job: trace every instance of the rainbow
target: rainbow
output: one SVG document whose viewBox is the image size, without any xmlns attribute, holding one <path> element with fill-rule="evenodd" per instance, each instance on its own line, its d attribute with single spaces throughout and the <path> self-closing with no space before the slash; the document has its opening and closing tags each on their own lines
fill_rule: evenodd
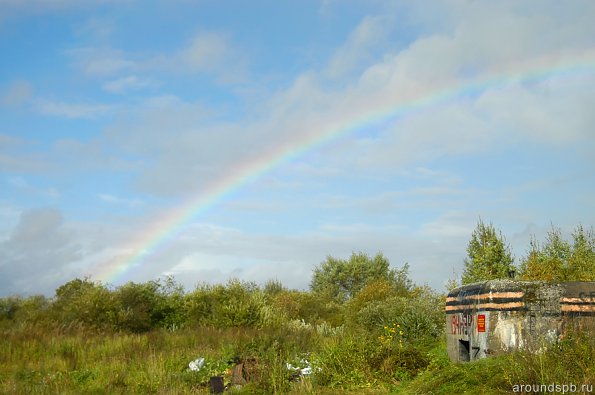
<svg viewBox="0 0 595 395">
<path fill-rule="evenodd" d="M 101 262 L 92 269 L 91 278 L 107 282 L 112 282 L 122 278 L 131 268 L 141 265 L 145 258 L 156 251 L 194 220 L 228 198 L 236 191 L 253 182 L 264 174 L 303 155 L 308 152 L 325 145 L 343 136 L 401 118 L 419 111 L 426 110 L 490 90 L 503 89 L 513 84 L 537 82 L 549 78 L 568 77 L 595 74 L 595 50 L 564 57 L 567 61 L 561 61 L 562 56 L 541 58 L 530 62 L 510 65 L 504 71 L 494 70 L 483 77 L 464 84 L 455 84 L 418 95 L 414 98 L 394 103 L 386 103 L 383 107 L 348 116 L 339 121 L 335 120 L 319 128 L 316 134 L 306 133 L 293 133 L 292 137 L 247 162 L 239 163 L 224 175 L 181 204 L 170 210 L 162 212 L 150 225 L 139 232 L 134 239 L 129 241 L 123 250 L 130 251 L 107 262 Z"/>
</svg>

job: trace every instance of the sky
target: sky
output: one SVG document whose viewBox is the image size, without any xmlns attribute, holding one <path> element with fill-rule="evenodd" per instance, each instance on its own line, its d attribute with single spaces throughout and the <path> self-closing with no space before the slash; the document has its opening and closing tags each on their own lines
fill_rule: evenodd
<svg viewBox="0 0 595 395">
<path fill-rule="evenodd" d="M 269 1 L 113 0 L 0 0 L 0 295 L 53 294 L 57 286 L 83 276 L 112 286 L 172 276 L 190 291 L 199 283 L 222 283 L 232 278 L 260 283 L 276 278 L 289 288 L 308 289 L 313 268 L 330 256 L 347 259 L 352 252 L 383 253 L 396 269 L 408 262 L 411 279 L 442 291 L 447 280 L 461 274 L 468 241 L 480 218 L 502 232 L 518 264 L 527 253 L 531 239 L 543 240 L 553 225 L 569 236 L 577 224 L 592 228 L 595 218 L 595 1 L 435 1 L 331 0 Z"/>
</svg>

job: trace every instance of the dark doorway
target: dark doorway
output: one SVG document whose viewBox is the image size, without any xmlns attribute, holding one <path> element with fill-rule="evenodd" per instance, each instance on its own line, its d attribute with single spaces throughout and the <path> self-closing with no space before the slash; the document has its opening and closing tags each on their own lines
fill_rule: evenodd
<svg viewBox="0 0 595 395">
<path fill-rule="evenodd" d="M 459 340 L 459 361 L 466 362 L 470 361 L 470 342 L 468 341 L 463 340 Z"/>
</svg>

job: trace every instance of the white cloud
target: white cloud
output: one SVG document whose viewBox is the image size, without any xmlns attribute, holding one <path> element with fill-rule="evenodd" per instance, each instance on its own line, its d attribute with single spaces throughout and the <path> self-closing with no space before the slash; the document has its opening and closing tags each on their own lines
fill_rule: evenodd
<svg viewBox="0 0 595 395">
<path fill-rule="evenodd" d="M 111 194 L 104 193 L 99 195 L 100 200 L 101 200 L 107 203 L 116 204 L 121 204 L 126 205 L 132 207 L 137 207 L 143 204 L 143 201 L 139 199 L 130 199 L 122 198 L 115 196 Z"/>
<path fill-rule="evenodd" d="M 26 172 L 43 170 L 47 170 L 50 166 L 45 160 L 45 155 L 38 152 L 32 152 L 31 150 L 35 144 L 33 142 L 20 138 L 4 134 L 0 134 L 0 169 L 6 172 Z"/>
<path fill-rule="evenodd" d="M 177 57 L 176 61 L 182 61 L 183 64 L 198 71 L 212 71 L 217 65 L 221 65 L 225 60 L 229 46 L 228 41 L 225 37 L 219 34 L 211 33 L 205 33 L 197 36 L 193 39 L 189 46 L 181 51 Z"/>
<path fill-rule="evenodd" d="M 573 65 L 592 64 L 595 55 L 592 50 L 595 28 L 589 19 L 592 5 L 578 2 L 560 7 L 554 3 L 474 2 L 443 2 L 439 10 L 451 7 L 439 29 L 431 26 L 436 14 L 419 23 L 424 32 L 405 49 L 391 48 L 392 32 L 384 17 L 366 17 L 341 47 L 330 54 L 326 66 L 297 75 L 291 85 L 264 98 L 247 96 L 249 115 L 228 120 L 225 112 L 169 94 L 148 99 L 106 128 L 103 135 L 88 143 L 60 140 L 54 144 L 56 158 L 65 153 L 107 166 L 114 160 L 112 150 L 140 160 L 127 170 L 138 172 L 137 187 L 154 194 L 179 196 L 204 190 L 213 182 L 228 179 L 259 158 L 274 162 L 301 148 L 309 150 L 304 161 L 296 160 L 274 175 L 278 180 L 291 173 L 292 179 L 283 183 L 264 182 L 265 187 L 279 190 L 284 185 L 312 193 L 311 201 L 337 209 L 358 208 L 358 214 L 384 214 L 399 208 L 430 208 L 418 228 L 403 225 L 377 226 L 353 217 L 337 222 L 323 218 L 315 231 L 287 234 L 256 233 L 214 225 L 194 224 L 141 261 L 128 275 L 145 280 L 165 272 L 175 272 L 191 287 L 195 282 L 232 276 L 259 281 L 276 276 L 294 287 L 307 287 L 311 268 L 328 254 L 345 257 L 354 249 L 372 253 L 382 249 L 396 266 L 409 260 L 414 278 L 440 288 L 441 281 L 462 265 L 465 246 L 477 220 L 490 206 L 484 200 L 481 214 L 471 203 L 488 192 L 467 186 L 462 175 L 436 170 L 438 161 L 534 144 L 562 146 L 593 141 L 593 71 L 572 73 Z M 166 53 L 131 53 L 103 46 L 72 51 L 81 72 L 109 78 L 103 89 L 117 93 L 147 86 L 144 72 L 165 71 L 181 74 L 203 74 L 222 79 L 233 77 L 245 68 L 244 57 L 225 34 L 207 32 L 196 35 L 186 45 Z M 55 213 L 38 213 L 24 219 L 3 245 L 2 255 L 13 263 L 34 269 L 32 253 L 16 249 L 28 242 L 34 251 L 42 237 L 23 238 L 38 226 L 47 234 L 73 237 L 69 244 L 62 238 L 54 239 L 49 261 L 64 269 L 64 275 L 79 272 L 58 262 L 61 251 L 78 252 L 73 246 L 84 237 L 74 235 Z M 97 237 L 95 249 L 67 262 L 104 262 L 114 256 L 134 253 L 133 249 L 114 247 L 150 226 L 149 215 L 146 224 L 127 218 L 102 232 L 90 224 L 86 233 Z M 399 189 L 397 184 L 387 185 L 383 192 L 352 198 L 351 189 L 360 187 L 355 181 L 340 192 L 322 188 L 342 177 L 356 180 L 364 175 L 389 180 L 404 174 L 417 182 Z M 113 112 L 112 106 L 89 103 L 75 104 L 39 100 L 36 108 L 49 115 L 93 118 Z M 136 200 L 113 194 L 96 195 L 104 203 L 131 205 Z M 323 148 L 316 143 L 323 135 L 354 128 Z M 263 192 L 263 202 L 243 204 L 264 213 L 285 208 L 268 204 Z M 27 157 L 1 154 L 0 165 L 13 168 L 26 165 L 14 162 Z M 522 221 L 541 225 L 538 211 L 524 214 Z M 511 222 L 520 209 L 514 207 L 497 213 Z M 527 232 L 520 228 L 513 238 L 525 241 Z M 22 284 L 26 277 L 17 270 L 16 277 Z M 446 197 L 459 200 L 452 207 Z M 12 273 L 2 265 L 2 275 Z"/>
<path fill-rule="evenodd" d="M 134 70 L 138 68 L 138 61 L 130 59 L 131 55 L 123 51 L 106 47 L 86 47 L 69 50 L 68 53 L 75 59 L 74 63 L 75 67 L 85 74 L 95 76 L 112 75 L 124 71 Z"/>
<path fill-rule="evenodd" d="M 212 32 L 203 32 L 196 35 L 185 45 L 178 49 L 168 53 L 132 52 L 114 48 L 108 45 L 82 47 L 69 50 L 68 54 L 74 59 L 74 66 L 84 74 L 92 76 L 112 76 L 121 73 L 135 73 L 125 77 L 121 77 L 113 81 L 105 83 L 107 90 L 114 90 L 118 91 L 121 85 L 138 87 L 143 84 L 150 83 L 148 79 L 141 78 L 137 74 L 149 72 L 162 72 L 186 74 L 203 74 L 215 76 L 220 83 L 233 84 L 244 81 L 247 74 L 247 61 L 242 51 L 234 46 L 227 34 Z"/>
<path fill-rule="evenodd" d="M 114 19 L 103 17 L 92 17 L 78 26 L 76 29 L 78 35 L 89 38 L 93 41 L 100 43 L 108 43 L 116 29 L 116 23 Z"/>
<path fill-rule="evenodd" d="M 440 289 L 444 279 L 450 275 L 453 267 L 461 267 L 465 241 L 459 234 L 441 234 L 429 242 L 414 234 L 408 227 L 396 225 L 384 226 L 369 226 L 365 224 L 324 224 L 316 231 L 286 235 L 249 233 L 237 229 L 196 222 L 185 228 L 164 245 L 153 244 L 157 249 L 146 251 L 143 257 L 117 281 L 123 282 L 133 278 L 137 281 L 144 281 L 163 275 L 172 274 L 190 290 L 199 282 L 224 282 L 231 277 L 262 283 L 269 279 L 277 278 L 287 286 L 304 289 L 308 287 L 312 269 L 329 255 L 346 258 L 354 251 L 363 251 L 371 255 L 381 251 L 387 256 L 393 265 L 397 267 L 410 262 L 412 279 L 419 283 L 425 282 Z M 111 259 L 102 252 L 97 263 L 88 265 L 86 273 L 93 277 L 106 261 L 126 262 L 131 260 L 133 251 L 123 249 L 118 253 L 114 252 Z M 119 237 L 135 239 L 134 233 L 126 235 L 121 233 Z"/>
<path fill-rule="evenodd" d="M 586 139 L 593 139 L 592 127 L 595 123 L 595 115 L 590 109 L 590 105 L 595 99 L 595 76 L 575 78 L 571 77 L 556 77 L 540 82 L 528 85 L 518 84 L 500 91 L 488 91 L 478 99 L 476 109 L 483 114 L 497 120 L 504 129 L 527 135 L 528 137 L 546 142 L 563 143 Z"/>
<path fill-rule="evenodd" d="M 575 83 L 559 82 L 556 67 L 592 59 L 587 49 L 571 39 L 574 35 L 590 33 L 591 27 L 575 27 L 559 26 L 556 15 L 545 16 L 547 10 L 540 10 L 541 15 L 519 16 L 501 6 L 491 15 L 489 23 L 470 22 L 473 10 L 456 17 L 451 31 L 423 35 L 408 47 L 396 53 L 388 52 L 371 63 L 354 78 L 347 76 L 343 85 L 328 82 L 328 71 L 341 66 L 343 58 L 348 69 L 352 68 L 349 59 L 354 58 L 378 37 L 384 37 L 385 20 L 368 18 L 356 29 L 347 43 L 330 58 L 328 65 L 319 71 L 309 71 L 297 76 L 290 86 L 253 105 L 257 112 L 237 122 L 215 121 L 192 114 L 192 104 L 178 108 L 170 104 L 167 110 L 148 110 L 132 125 L 115 125 L 113 135 L 128 136 L 135 129 L 136 141 L 124 138 L 127 148 L 143 147 L 136 152 L 150 153 L 154 162 L 142 176 L 139 184 L 147 191 L 160 194 L 193 191 L 256 157 L 275 159 L 277 155 L 337 130 L 346 130 L 355 125 L 377 120 L 368 126 L 373 135 L 354 132 L 317 157 L 315 168 L 321 174 L 355 174 L 372 170 L 382 173 L 397 173 L 406 168 L 444 158 L 459 157 L 496 149 L 504 149 L 524 141 L 546 142 L 559 135 L 568 142 L 589 138 L 593 117 L 586 107 L 593 99 L 593 80 L 579 75 Z M 215 64 L 225 57 L 220 51 L 227 44 L 221 36 L 205 34 L 179 53 L 184 64 L 203 70 L 211 68 L 208 58 Z M 567 38 L 554 44 L 541 45 L 541 32 L 558 30 Z M 498 28 L 506 28 L 508 39 L 503 50 Z M 531 82 L 530 77 L 540 72 L 538 83 Z M 332 78 L 345 73 L 337 69 Z M 476 17 L 486 17 L 480 8 Z M 170 139 L 173 130 L 177 139 Z"/>
<path fill-rule="evenodd" d="M 16 81 L 8 87 L 5 91 L 2 96 L 2 104 L 6 106 L 21 106 L 31 98 L 33 89 L 30 83 L 26 81 Z"/>
<path fill-rule="evenodd" d="M 44 99 L 37 99 L 36 104 L 37 110 L 42 114 L 50 116 L 55 116 L 75 119 L 76 118 L 81 118 L 94 119 L 107 114 L 113 110 L 113 106 L 105 104 L 83 103 L 69 103 Z"/>
<path fill-rule="evenodd" d="M 331 79 L 344 78 L 363 65 L 369 64 L 374 58 L 374 53 L 387 44 L 391 26 L 395 22 L 392 17 L 384 16 L 368 16 L 358 25 L 344 44 L 336 50 L 329 62 L 326 72 Z"/>
<path fill-rule="evenodd" d="M 18 188 L 25 188 L 29 186 L 28 184 L 23 178 L 19 177 L 11 177 L 8 179 L 9 183 Z"/>
<path fill-rule="evenodd" d="M 27 211 L 21 214 L 20 221 L 12 231 L 8 239 L 0 243 L 0 288 L 3 294 L 26 293 L 26 294 L 41 293 L 50 294 L 60 283 L 70 280 L 72 275 L 76 273 L 70 266 L 81 258 L 79 247 L 73 239 L 72 230 L 65 226 L 60 212 L 50 208 L 44 208 Z"/>
<path fill-rule="evenodd" d="M 135 75 L 131 75 L 129 76 L 110 81 L 103 84 L 103 89 L 108 92 L 113 93 L 120 94 L 125 93 L 131 90 L 135 90 L 153 86 L 156 86 L 157 84 L 147 79 L 140 78 Z"/>
<path fill-rule="evenodd" d="M 19 190 L 27 193 L 36 195 L 41 196 L 52 199 L 56 199 L 61 196 L 60 192 L 54 187 L 41 187 L 30 185 L 23 177 L 17 176 L 12 176 L 8 178 L 8 183 Z"/>
<path fill-rule="evenodd" d="M 241 50 L 233 45 L 229 35 L 224 33 L 204 31 L 197 34 L 182 48 L 170 54 L 160 54 L 149 59 L 146 63 L 149 68 L 181 73 L 214 75 L 219 83 L 233 84 L 245 81 L 247 73 L 247 59 Z"/>
<path fill-rule="evenodd" d="M 439 215 L 441 216 L 422 225 L 419 230 L 418 233 L 425 238 L 427 237 L 437 239 L 445 238 L 462 239 L 469 238 L 473 229 L 475 228 L 479 216 L 469 211 L 462 212 L 460 211 L 452 211 Z"/>
</svg>

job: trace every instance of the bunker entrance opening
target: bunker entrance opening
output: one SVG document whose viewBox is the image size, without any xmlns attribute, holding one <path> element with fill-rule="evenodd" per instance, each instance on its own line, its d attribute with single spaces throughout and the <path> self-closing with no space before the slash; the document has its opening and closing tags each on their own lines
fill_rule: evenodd
<svg viewBox="0 0 595 395">
<path fill-rule="evenodd" d="M 459 360 L 465 362 L 471 361 L 470 360 L 470 342 L 465 340 L 459 340 Z"/>
</svg>

